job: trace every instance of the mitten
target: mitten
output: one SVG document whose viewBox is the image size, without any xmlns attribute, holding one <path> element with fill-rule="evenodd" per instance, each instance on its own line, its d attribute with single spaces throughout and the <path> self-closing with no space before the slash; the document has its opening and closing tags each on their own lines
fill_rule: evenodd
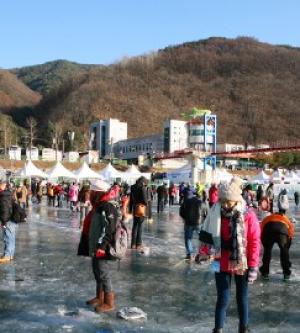
<svg viewBox="0 0 300 333">
<path fill-rule="evenodd" d="M 257 278 L 257 270 L 258 272 L 257 268 L 251 267 L 248 270 L 248 283 L 253 283 Z"/>
<path fill-rule="evenodd" d="M 95 253 L 95 257 L 97 258 L 101 258 L 106 256 L 106 255 L 105 251 L 100 248 L 96 249 Z"/>
</svg>

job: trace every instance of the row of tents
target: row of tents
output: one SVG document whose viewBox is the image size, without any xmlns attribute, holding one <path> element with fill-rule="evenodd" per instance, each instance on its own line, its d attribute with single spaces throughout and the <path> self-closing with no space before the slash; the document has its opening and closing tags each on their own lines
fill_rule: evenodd
<svg viewBox="0 0 300 333">
<path fill-rule="evenodd" d="M 79 181 L 87 179 L 101 179 L 110 182 L 116 179 L 120 179 L 129 183 L 133 183 L 137 179 L 142 176 L 150 180 L 151 173 L 141 173 L 135 165 L 131 165 L 127 170 L 123 172 L 116 169 L 109 163 L 106 167 L 99 172 L 97 172 L 91 169 L 85 161 L 77 170 L 72 172 L 66 168 L 58 161 L 52 168 L 45 172 L 41 170 L 34 165 L 32 161 L 27 161 L 23 167 L 15 173 L 15 177 L 24 178 L 36 177 L 45 179 L 54 180 L 61 178 Z"/>
<path fill-rule="evenodd" d="M 249 180 L 253 183 L 260 184 L 264 184 L 272 182 L 275 183 L 300 184 L 300 170 L 292 171 L 286 171 L 284 174 L 284 171 L 280 169 L 277 170 L 276 170 L 270 175 L 266 174 L 263 170 Z"/>
</svg>

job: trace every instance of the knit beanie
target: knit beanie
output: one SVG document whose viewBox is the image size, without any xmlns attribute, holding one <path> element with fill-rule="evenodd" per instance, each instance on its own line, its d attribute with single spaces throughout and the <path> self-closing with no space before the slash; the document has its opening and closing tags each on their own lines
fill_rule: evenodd
<svg viewBox="0 0 300 333">
<path fill-rule="evenodd" d="M 219 200 L 222 201 L 226 200 L 231 201 L 239 202 L 243 202 L 242 193 L 242 187 L 241 189 L 242 183 L 242 179 L 238 177 L 233 177 L 230 183 L 222 184 L 220 185 L 219 190 Z"/>
</svg>

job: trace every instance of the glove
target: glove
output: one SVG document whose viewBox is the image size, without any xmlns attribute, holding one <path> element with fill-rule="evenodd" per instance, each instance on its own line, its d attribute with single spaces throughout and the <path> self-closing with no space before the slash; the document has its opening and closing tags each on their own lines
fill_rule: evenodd
<svg viewBox="0 0 300 333">
<path fill-rule="evenodd" d="M 252 284 L 257 278 L 257 273 L 258 275 L 257 268 L 251 267 L 250 267 L 248 270 L 248 283 Z"/>
<path fill-rule="evenodd" d="M 106 256 L 106 254 L 105 250 L 100 249 L 102 248 L 97 248 L 99 249 L 96 249 L 95 253 L 95 257 L 98 258 L 102 258 Z"/>
</svg>

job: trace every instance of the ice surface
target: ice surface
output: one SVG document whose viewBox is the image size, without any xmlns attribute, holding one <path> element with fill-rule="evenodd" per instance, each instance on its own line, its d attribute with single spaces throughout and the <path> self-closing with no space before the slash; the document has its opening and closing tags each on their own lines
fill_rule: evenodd
<svg viewBox="0 0 300 333">
<path fill-rule="evenodd" d="M 84 304 L 86 300 L 94 296 L 95 286 L 90 259 L 76 256 L 80 233 L 79 228 L 79 216 L 65 208 L 47 208 L 44 202 L 41 207 L 35 206 L 30 207 L 28 222 L 19 226 L 17 238 L 16 259 L 13 263 L 0 266 L 0 333 L 38 333 L 95 333 L 99 332 L 120 333 L 150 332 L 165 333 L 210 333 L 214 325 L 215 290 L 214 277 L 206 265 L 189 264 L 183 260 L 185 253 L 183 238 L 183 224 L 178 215 L 178 206 L 168 208 L 159 217 L 154 213 L 154 222 L 144 224 L 144 243 L 151 248 L 148 256 L 129 251 L 128 258 L 121 261 L 119 269 L 117 263 L 112 263 L 114 289 L 116 293 L 116 311 L 100 315 Z M 279 251 L 275 246 L 271 266 L 270 281 L 258 280 L 250 289 L 250 319 L 253 332 L 260 333 L 300 333 L 300 239 L 300 225 L 296 222 L 296 236 L 291 249 L 291 257 L 293 273 L 292 278 L 288 283 L 282 282 L 282 274 L 279 262 Z M 116 312 L 123 307 L 140 307 L 147 315 L 147 322 L 127 322 L 116 317 Z M 225 328 L 228 333 L 237 332 L 237 316 L 233 286 L 231 301 Z M 300 221 L 300 209 L 291 206 L 290 214 Z"/>
</svg>

